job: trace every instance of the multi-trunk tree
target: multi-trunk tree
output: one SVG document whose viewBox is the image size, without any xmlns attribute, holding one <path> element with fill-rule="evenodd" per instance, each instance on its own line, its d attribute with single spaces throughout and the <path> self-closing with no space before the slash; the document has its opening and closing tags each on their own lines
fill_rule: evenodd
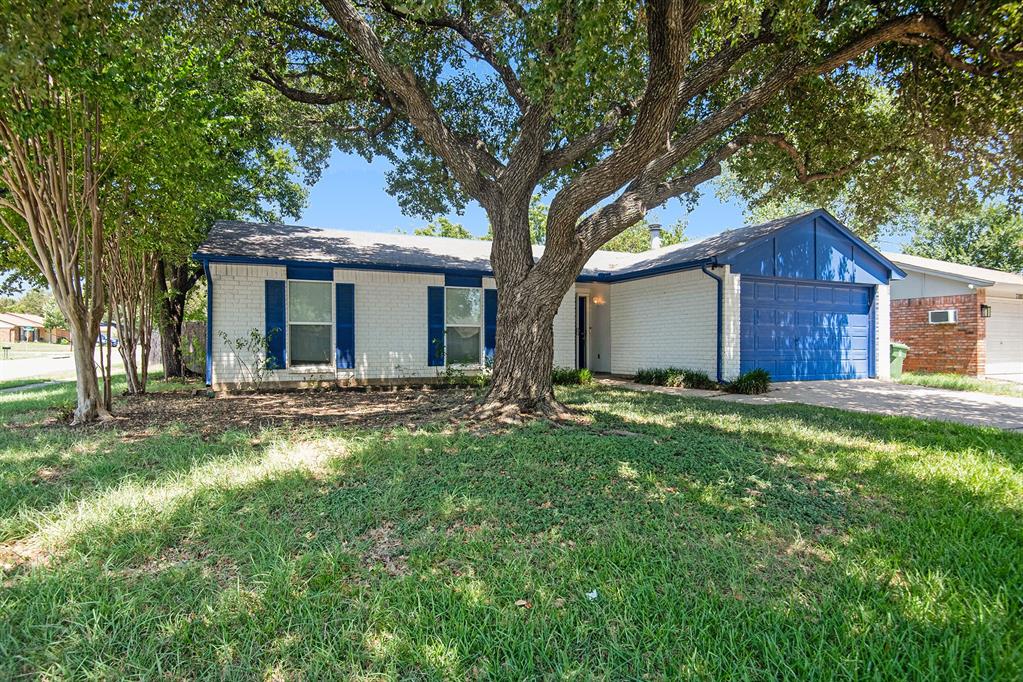
<svg viewBox="0 0 1023 682">
<path fill-rule="evenodd" d="M 240 211 L 275 218 L 277 206 L 294 215 L 305 196 L 292 177 L 291 155 L 275 147 L 252 92 L 253 84 L 238 47 L 210 28 L 202 14 L 177 4 L 107 0 L 9 0 L 0 16 L 0 220 L 7 239 L 44 278 L 69 326 L 74 350 L 78 396 L 76 423 L 105 417 L 109 403 L 110 381 L 98 388 L 95 348 L 101 322 L 116 322 L 125 344 L 121 347 L 131 392 L 145 390 L 145 363 L 136 369 L 136 351 L 145 353 L 154 318 L 166 299 L 154 300 L 159 273 L 183 267 L 214 217 L 236 217 Z"/>
<path fill-rule="evenodd" d="M 387 155 L 394 165 L 389 187 L 406 210 L 431 215 L 477 201 L 487 212 L 494 234 L 491 262 L 500 294 L 494 376 L 480 415 L 558 412 L 550 381 L 553 350 L 552 321 L 562 297 L 593 252 L 668 199 L 691 196 L 728 162 L 750 194 L 772 191 L 821 197 L 852 188 L 862 213 L 882 219 L 895 210 L 908 187 L 934 203 L 977 191 L 1019 191 L 1023 15 L 996 2 L 789 0 L 695 2 L 680 0 L 527 2 L 495 0 L 401 3 L 388 0 L 297 2 L 264 1 L 244 25 L 252 41 L 253 77 L 297 104 L 291 132 L 302 155 L 317 159 L 316 132 L 348 151 Z M 529 200 L 538 190 L 552 192 L 544 255 L 535 260 L 530 247 Z"/>
</svg>

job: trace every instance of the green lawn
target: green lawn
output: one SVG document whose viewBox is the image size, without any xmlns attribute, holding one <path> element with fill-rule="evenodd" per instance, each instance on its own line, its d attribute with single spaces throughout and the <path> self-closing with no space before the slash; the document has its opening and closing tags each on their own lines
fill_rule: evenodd
<svg viewBox="0 0 1023 682">
<path fill-rule="evenodd" d="M 38 422 L 71 399 L 68 386 L 0 397 L 0 537 L 0 677 L 306 679 L 592 679 L 1021 679 L 1023 667 L 1023 434 L 793 405 L 751 406 L 601 388 L 561 388 L 560 396 L 586 416 L 577 424 L 534 423 L 498 434 L 464 431 L 450 422 L 383 428 L 313 424 L 222 430 L 153 422 L 77 430 Z M 198 414 L 227 403 L 167 393 L 149 401 L 199 401 Z M 267 412 L 286 410 L 288 396 L 267 398 Z"/>
<path fill-rule="evenodd" d="M 947 373 L 917 373 L 907 372 L 899 379 L 899 383 L 924 386 L 945 389 L 988 393 L 990 394 L 1023 397 L 1023 385 L 1013 383 L 988 380 L 963 375 Z"/>
<path fill-rule="evenodd" d="M 69 344 L 57 344 L 41 342 L 5 342 L 0 345 L 10 347 L 10 349 L 7 353 L 7 359 L 27 359 L 43 357 L 60 356 L 71 356 L 71 348 Z"/>
<path fill-rule="evenodd" d="M 25 386 L 41 384 L 52 380 L 49 379 L 42 378 L 18 378 L 20 379 L 0 380 L 0 390 Z"/>
</svg>

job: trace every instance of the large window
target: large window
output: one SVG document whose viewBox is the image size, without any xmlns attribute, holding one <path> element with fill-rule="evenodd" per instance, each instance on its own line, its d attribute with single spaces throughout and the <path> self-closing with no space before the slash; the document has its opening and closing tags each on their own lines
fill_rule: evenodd
<svg viewBox="0 0 1023 682">
<path fill-rule="evenodd" d="M 474 288 L 448 287 L 445 292 L 446 354 L 447 364 L 460 365 L 458 364 L 475 365 L 480 364 L 482 331 L 482 289 Z"/>
<path fill-rule="evenodd" d="M 289 366 L 330 364 L 332 355 L 331 335 L 332 323 L 332 299 L 330 282 L 289 280 L 288 302 Z"/>
</svg>

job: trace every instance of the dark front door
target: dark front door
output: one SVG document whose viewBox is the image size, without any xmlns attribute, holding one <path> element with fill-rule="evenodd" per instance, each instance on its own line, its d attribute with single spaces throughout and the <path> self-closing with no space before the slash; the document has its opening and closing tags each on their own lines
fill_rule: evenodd
<svg viewBox="0 0 1023 682">
<path fill-rule="evenodd" d="M 587 318 L 586 320 L 587 297 L 583 296 L 577 297 L 577 308 L 578 312 L 577 317 L 577 369 L 583 369 L 587 368 Z"/>
</svg>

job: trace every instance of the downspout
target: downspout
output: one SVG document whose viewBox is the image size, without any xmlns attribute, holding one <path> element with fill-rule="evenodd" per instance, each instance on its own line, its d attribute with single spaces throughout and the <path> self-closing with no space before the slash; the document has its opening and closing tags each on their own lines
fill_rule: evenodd
<svg viewBox="0 0 1023 682">
<path fill-rule="evenodd" d="M 717 290 L 717 313 L 716 336 L 716 380 L 719 384 L 723 382 L 722 368 L 723 362 L 723 349 L 722 345 L 723 325 L 723 278 L 715 274 L 709 270 L 707 265 L 703 265 L 700 270 L 705 274 L 716 280 Z"/>
<path fill-rule="evenodd" d="M 213 283 L 210 274 L 209 260 L 203 260 L 202 264 L 204 273 L 206 279 L 207 297 L 206 345 L 205 379 L 205 383 L 208 387 L 212 385 L 212 374 L 213 366 L 212 362 L 213 340 Z"/>
</svg>

